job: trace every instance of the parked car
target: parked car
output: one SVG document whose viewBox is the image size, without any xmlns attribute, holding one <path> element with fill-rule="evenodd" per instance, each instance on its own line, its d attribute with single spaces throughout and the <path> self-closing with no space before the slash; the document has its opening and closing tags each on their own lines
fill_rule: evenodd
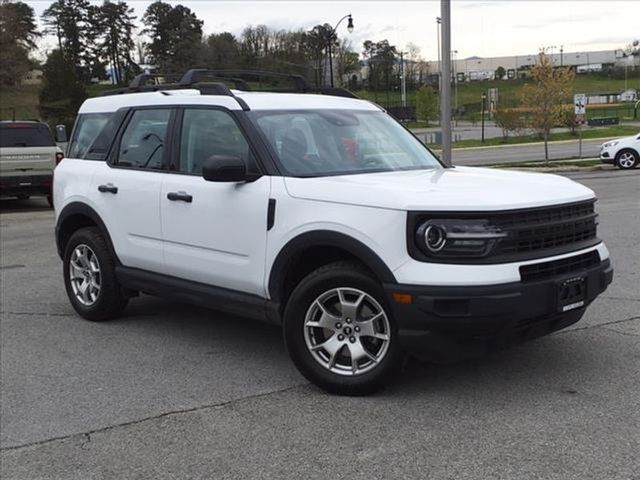
<svg viewBox="0 0 640 480">
<path fill-rule="evenodd" d="M 32 121 L 0 121 L 0 197 L 16 197 L 20 199 L 26 199 L 33 195 L 45 195 L 52 207 L 52 189 L 53 171 L 55 167 L 63 158 L 63 152 L 56 144 L 53 136 L 48 125 L 42 122 Z"/>
<path fill-rule="evenodd" d="M 602 144 L 600 152 L 600 160 L 604 163 L 616 165 L 621 169 L 629 169 L 636 168 L 640 162 L 640 131 L 638 134 L 631 136 L 608 141 Z"/>
<path fill-rule="evenodd" d="M 142 87 L 138 81 L 130 88 L 83 102 L 72 134 L 68 157 L 57 167 L 54 182 L 57 248 L 63 263 L 63 279 L 71 305 L 85 320 L 102 321 L 121 316 L 129 300 L 142 293 L 191 302 L 282 326 L 287 350 L 301 374 L 325 390 L 341 394 L 367 394 L 392 381 L 406 352 L 437 359 L 459 358 L 514 344 L 554 332 L 580 320 L 589 304 L 611 283 L 613 272 L 606 245 L 598 238 L 594 192 L 561 176 L 479 168 L 445 167 L 431 151 L 379 107 L 339 89 L 324 89 L 323 94 L 254 92 L 228 88 L 224 83 L 203 83 L 199 71 L 189 71 L 177 85 Z M 297 93 L 310 91 L 301 78 L 295 77 Z"/>
</svg>

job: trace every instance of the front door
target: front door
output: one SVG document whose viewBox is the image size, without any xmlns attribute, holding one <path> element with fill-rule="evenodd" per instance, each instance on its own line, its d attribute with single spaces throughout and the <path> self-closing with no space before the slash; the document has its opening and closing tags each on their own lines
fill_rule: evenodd
<svg viewBox="0 0 640 480">
<path fill-rule="evenodd" d="M 179 115 L 176 132 L 177 145 L 170 161 L 176 171 L 167 173 L 164 178 L 161 197 L 161 211 L 166 269 L 170 275 L 214 286 L 265 296 L 264 279 L 267 214 L 270 189 L 270 177 L 264 176 L 253 182 L 242 183 L 205 181 L 202 177 L 202 164 L 213 155 L 234 155 L 244 160 L 250 170 L 255 168 L 255 157 L 242 131 L 229 111 L 213 108 L 186 108 Z"/>
</svg>

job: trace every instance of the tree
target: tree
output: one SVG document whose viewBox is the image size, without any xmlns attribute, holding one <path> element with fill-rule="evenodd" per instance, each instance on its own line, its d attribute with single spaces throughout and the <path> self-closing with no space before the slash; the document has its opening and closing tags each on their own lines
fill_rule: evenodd
<svg viewBox="0 0 640 480">
<path fill-rule="evenodd" d="M 100 39 L 99 43 L 100 57 L 106 60 L 112 65 L 115 83 L 123 83 L 127 76 L 131 78 L 135 63 L 130 55 L 135 48 L 133 33 L 135 26 L 134 22 L 136 18 L 133 14 L 134 10 L 121 0 L 116 3 L 106 0 L 98 10 L 96 30 L 100 29 Z"/>
<path fill-rule="evenodd" d="M 437 96 L 433 88 L 427 85 L 423 85 L 418 91 L 416 95 L 416 119 L 425 121 L 428 127 L 430 120 L 436 118 L 438 109 L 437 103 Z"/>
<path fill-rule="evenodd" d="M 240 48 L 237 40 L 233 34 L 228 32 L 224 32 L 219 34 L 213 34 L 208 37 L 205 42 L 205 48 L 203 52 L 203 62 L 207 67 L 219 69 L 223 69 L 238 68 L 240 59 Z"/>
<path fill-rule="evenodd" d="M 203 22 L 188 8 L 181 5 L 172 6 L 161 1 L 156 1 L 148 7 L 143 17 L 143 23 L 148 27 L 142 32 L 151 36 L 151 41 L 146 47 L 151 62 L 156 64 L 161 71 L 168 73 L 182 73 L 195 65 L 202 54 L 202 30 Z"/>
<path fill-rule="evenodd" d="M 342 82 L 344 77 L 358 72 L 360 69 L 360 64 L 359 55 L 351 50 L 350 43 L 345 40 L 341 40 L 336 50 L 337 58 L 337 66 L 339 82 Z"/>
<path fill-rule="evenodd" d="M 502 129 L 503 137 L 506 141 L 510 133 L 517 133 L 525 128 L 525 124 L 519 111 L 513 109 L 497 108 L 495 115 L 495 124 Z"/>
<path fill-rule="evenodd" d="M 92 26 L 90 19 L 93 12 L 88 0 L 57 0 L 42 13 L 42 20 L 46 27 L 45 32 L 56 35 L 60 51 L 77 70 L 80 76 L 84 76 L 83 68 L 92 62 L 93 51 L 87 47 L 93 43 Z"/>
<path fill-rule="evenodd" d="M 2 68 L 0 72 L 0 84 L 13 85 L 19 82 L 29 70 L 31 66 L 29 55 L 30 51 L 36 47 L 35 41 L 40 35 L 36 27 L 34 11 L 30 6 L 22 2 L 11 2 L 7 0 L 0 0 L 0 64 Z"/>
<path fill-rule="evenodd" d="M 40 94 L 40 114 L 53 125 L 58 124 L 64 124 L 71 128 L 76 113 L 87 96 L 86 90 L 78 77 L 75 65 L 65 56 L 61 50 L 57 49 L 50 53 L 43 67 L 43 76 L 44 84 Z"/>
<path fill-rule="evenodd" d="M 506 74 L 506 70 L 501 66 L 500 66 L 496 69 L 495 74 L 495 78 L 498 80 L 500 80 L 504 78 Z"/>
<path fill-rule="evenodd" d="M 523 105 L 531 111 L 530 125 L 541 134 L 544 140 L 545 162 L 549 161 L 548 146 L 548 137 L 552 128 L 561 121 L 563 105 L 570 101 L 575 73 L 569 68 L 554 68 L 544 49 L 539 53 L 536 65 L 532 69 L 531 76 L 532 82 L 528 83 L 522 88 L 521 97 Z"/>
</svg>

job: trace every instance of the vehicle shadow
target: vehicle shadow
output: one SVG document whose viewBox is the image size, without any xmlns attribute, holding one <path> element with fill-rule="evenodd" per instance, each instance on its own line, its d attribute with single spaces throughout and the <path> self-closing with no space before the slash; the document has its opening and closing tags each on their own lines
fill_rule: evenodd
<svg viewBox="0 0 640 480">
<path fill-rule="evenodd" d="M 0 213 L 32 212 L 37 212 L 51 210 L 45 197 L 32 197 L 32 198 L 21 200 L 13 198 L 4 199 L 0 199 Z"/>
</svg>

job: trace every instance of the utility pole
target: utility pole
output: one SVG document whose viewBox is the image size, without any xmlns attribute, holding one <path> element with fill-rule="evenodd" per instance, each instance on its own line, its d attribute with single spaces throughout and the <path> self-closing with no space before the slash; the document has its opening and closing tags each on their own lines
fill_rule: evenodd
<svg viewBox="0 0 640 480">
<path fill-rule="evenodd" d="M 441 57 L 441 51 L 440 40 L 441 36 L 440 33 L 441 17 L 436 17 L 437 29 L 437 44 L 438 66 L 437 74 L 438 76 L 438 93 L 437 97 L 438 101 L 438 108 L 441 109 L 441 102 L 442 84 L 441 80 L 442 76 L 441 74 L 442 70 Z M 441 125 L 441 120 L 439 116 L 438 120 L 438 124 Z"/>
<path fill-rule="evenodd" d="M 440 56 L 442 60 L 441 87 L 441 102 L 440 106 L 441 110 L 442 136 L 442 149 L 441 158 L 445 166 L 452 166 L 451 151 L 452 132 L 451 129 L 451 16 L 450 14 L 451 0 L 441 0 L 442 45 L 442 51 Z"/>
<path fill-rule="evenodd" d="M 561 45 L 560 48 L 560 64 L 562 68 L 563 66 L 563 45 Z"/>
<path fill-rule="evenodd" d="M 400 52 L 401 72 L 401 97 L 402 107 L 406 107 L 406 86 L 405 71 L 403 55 L 405 53 L 402 51 Z"/>
</svg>

